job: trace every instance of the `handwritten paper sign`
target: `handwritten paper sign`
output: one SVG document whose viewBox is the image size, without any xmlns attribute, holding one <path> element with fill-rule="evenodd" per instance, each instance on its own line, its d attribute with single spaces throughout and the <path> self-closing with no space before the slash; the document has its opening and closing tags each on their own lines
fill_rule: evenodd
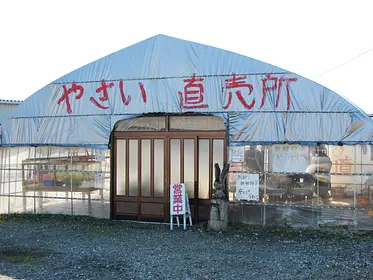
<svg viewBox="0 0 373 280">
<path fill-rule="evenodd" d="M 236 173 L 236 199 L 238 200 L 259 201 L 259 174 L 240 173 Z"/>
<path fill-rule="evenodd" d="M 105 184 L 105 173 L 103 172 L 95 172 L 94 180 L 95 188 L 104 188 Z"/>
<path fill-rule="evenodd" d="M 272 171 L 277 172 L 306 172 L 308 164 L 308 157 L 309 151 L 308 147 L 303 146 L 299 145 L 272 145 Z"/>
<path fill-rule="evenodd" d="M 244 146 L 239 146 L 235 147 L 230 147 L 230 156 L 231 162 L 244 162 Z"/>
<path fill-rule="evenodd" d="M 105 151 L 103 150 L 96 150 L 95 153 L 95 161 L 100 162 L 104 162 L 105 160 Z"/>
<path fill-rule="evenodd" d="M 186 213 L 186 201 L 185 192 L 186 194 L 185 188 L 185 184 L 171 184 L 170 187 L 170 215 L 182 215 Z"/>
</svg>

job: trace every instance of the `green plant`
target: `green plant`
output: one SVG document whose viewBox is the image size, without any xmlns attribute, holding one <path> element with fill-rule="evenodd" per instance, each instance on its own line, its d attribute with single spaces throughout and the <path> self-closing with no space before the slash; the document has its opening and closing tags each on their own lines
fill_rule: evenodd
<svg viewBox="0 0 373 280">
<path fill-rule="evenodd" d="M 94 173 L 92 172 L 62 172 L 57 175 L 59 178 L 60 176 L 63 178 L 63 182 L 65 182 L 66 186 L 70 186 L 72 183 L 72 187 L 78 187 L 82 185 L 83 181 L 93 181 L 94 179 Z"/>
</svg>

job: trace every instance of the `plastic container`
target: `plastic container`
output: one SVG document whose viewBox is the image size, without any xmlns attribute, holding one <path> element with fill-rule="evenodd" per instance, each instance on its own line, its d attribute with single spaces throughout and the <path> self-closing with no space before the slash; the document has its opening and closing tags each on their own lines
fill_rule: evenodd
<svg viewBox="0 0 373 280">
<path fill-rule="evenodd" d="M 47 187 L 50 187 L 54 186 L 54 180 L 43 180 L 43 185 Z"/>
<path fill-rule="evenodd" d="M 47 174 L 42 174 L 42 177 L 43 181 L 48 180 L 54 180 L 54 174 L 46 173 Z"/>
</svg>

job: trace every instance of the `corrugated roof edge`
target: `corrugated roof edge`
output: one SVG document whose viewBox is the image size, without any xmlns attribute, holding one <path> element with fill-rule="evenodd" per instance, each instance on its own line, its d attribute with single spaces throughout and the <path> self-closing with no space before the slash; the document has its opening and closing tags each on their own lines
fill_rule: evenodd
<svg viewBox="0 0 373 280">
<path fill-rule="evenodd" d="M 24 101 L 13 100 L 10 100 L 0 99 L 0 104 L 20 104 L 22 102 Z"/>
</svg>

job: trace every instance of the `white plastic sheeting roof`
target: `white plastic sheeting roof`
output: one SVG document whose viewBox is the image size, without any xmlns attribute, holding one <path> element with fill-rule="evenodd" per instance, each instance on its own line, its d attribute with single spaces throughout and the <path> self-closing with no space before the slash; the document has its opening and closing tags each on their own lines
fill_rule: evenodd
<svg viewBox="0 0 373 280">
<path fill-rule="evenodd" d="M 318 143 L 339 144 L 371 144 L 373 135 L 373 122 L 364 112 L 334 92 L 310 80 L 275 66 L 241 55 L 220 49 L 163 35 L 158 35 L 97 60 L 70 73 L 45 86 L 19 105 L 3 122 L 1 128 L 3 146 L 24 145 L 45 145 L 90 146 L 98 148 L 107 148 L 111 131 L 117 121 L 151 113 L 166 113 L 179 114 L 187 112 L 216 115 L 224 118 L 227 127 L 229 144 L 236 145 L 291 143 L 314 145 Z"/>
</svg>

